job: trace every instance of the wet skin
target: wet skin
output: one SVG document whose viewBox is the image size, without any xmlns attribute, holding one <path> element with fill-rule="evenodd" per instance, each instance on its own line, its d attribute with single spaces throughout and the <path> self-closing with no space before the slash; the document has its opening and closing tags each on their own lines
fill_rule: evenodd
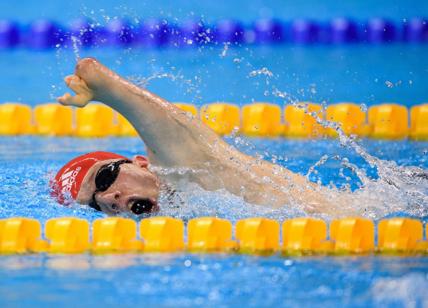
<svg viewBox="0 0 428 308">
<path fill-rule="evenodd" d="M 96 192 L 95 199 L 103 212 L 113 215 L 123 212 L 127 212 L 131 213 L 132 202 L 136 200 L 147 199 L 151 200 L 155 206 L 152 208 L 151 213 L 159 210 L 157 203 L 160 185 L 159 178 L 152 172 L 148 168 L 148 160 L 143 156 L 138 155 L 133 157 L 132 162 L 120 165 L 120 171 L 117 178 L 109 188 L 105 191 Z M 78 202 L 84 204 L 89 204 L 96 189 L 95 184 L 95 177 L 98 171 L 102 166 L 121 159 L 113 159 L 98 162 L 91 167 L 83 180 L 82 185 L 77 197 Z"/>
<path fill-rule="evenodd" d="M 159 176 L 162 181 L 173 183 L 184 178 L 188 181 L 197 183 L 206 190 L 224 189 L 233 194 L 240 196 L 249 203 L 277 207 L 292 204 L 299 204 L 308 212 L 328 212 L 331 204 L 338 200 L 329 200 L 304 177 L 294 173 L 285 168 L 243 154 L 224 141 L 198 119 L 181 110 L 172 104 L 145 89 L 138 87 L 107 68 L 93 58 L 86 58 L 79 61 L 74 74 L 66 77 L 64 82 L 77 94 L 73 96 L 68 93 L 57 99 L 61 104 L 82 107 L 93 100 L 102 102 L 120 113 L 132 123 L 147 147 L 150 164 L 161 168 L 183 168 L 191 171 L 184 173 L 173 172 L 167 175 L 156 175 L 147 169 L 147 160 L 144 165 L 137 161 L 131 165 L 121 165 L 121 170 L 114 184 L 105 193 L 98 193 L 97 200 L 104 204 L 103 209 L 111 214 L 117 212 L 117 208 L 112 209 L 113 203 L 120 211 L 129 210 L 128 199 L 135 195 L 156 199 L 159 193 Z M 82 190 L 78 197 L 78 202 L 87 203 L 94 190 L 94 175 L 98 166 L 94 166 L 94 170 L 85 177 Z"/>
</svg>

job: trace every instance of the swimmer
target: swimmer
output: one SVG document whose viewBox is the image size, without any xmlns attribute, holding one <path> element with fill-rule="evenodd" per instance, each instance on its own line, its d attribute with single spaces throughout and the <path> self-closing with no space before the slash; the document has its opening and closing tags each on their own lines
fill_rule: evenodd
<svg viewBox="0 0 428 308">
<path fill-rule="evenodd" d="M 86 58 L 79 61 L 73 74 L 64 78 L 68 87 L 75 92 L 75 97 L 67 93 L 58 98 L 59 103 L 68 106 L 83 107 L 91 101 L 99 101 L 119 112 L 132 124 L 147 147 L 148 158 L 138 154 L 131 159 L 113 153 L 103 152 L 89 153 L 76 158 L 63 167 L 56 176 L 54 182 L 54 191 L 59 201 L 64 203 L 64 195 L 68 194 L 78 202 L 112 215 L 124 212 L 139 214 L 159 211 L 158 199 L 162 187 L 172 187 L 181 181 L 192 182 L 197 184 L 207 191 L 224 190 L 241 197 L 248 203 L 278 208 L 292 204 L 300 204 L 307 213 L 328 213 L 332 201 L 319 192 L 319 187 L 302 176 L 280 166 L 243 154 L 227 143 L 201 121 L 167 101 L 145 89 L 135 85 L 113 72 L 93 58 Z M 164 168 L 178 171 L 167 174 L 155 171 Z"/>
</svg>

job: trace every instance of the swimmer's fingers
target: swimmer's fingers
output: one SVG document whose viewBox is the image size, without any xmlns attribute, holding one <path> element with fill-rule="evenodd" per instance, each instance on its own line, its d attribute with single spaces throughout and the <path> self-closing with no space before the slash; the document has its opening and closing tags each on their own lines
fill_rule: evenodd
<svg viewBox="0 0 428 308">
<path fill-rule="evenodd" d="M 57 101 L 61 104 L 66 106 L 70 106 L 83 107 L 87 105 L 92 98 L 92 96 L 88 96 L 81 94 L 79 94 L 75 96 L 73 96 L 68 93 L 67 93 L 57 99 Z"/>
<path fill-rule="evenodd" d="M 69 104 L 70 106 L 69 100 L 70 102 L 71 96 L 69 93 L 66 93 L 62 96 L 57 98 L 57 100 L 60 104 L 68 106 Z"/>
<path fill-rule="evenodd" d="M 79 94 L 92 95 L 92 92 L 87 85 L 84 80 L 79 77 L 75 75 L 70 75 L 64 78 L 64 80 L 69 88 L 73 90 L 76 94 Z"/>
<path fill-rule="evenodd" d="M 65 77 L 65 81 L 68 87 L 73 90 L 77 95 L 73 96 L 68 93 L 64 94 L 63 96 L 58 98 L 58 102 L 64 105 L 69 106 L 84 107 L 87 103 L 93 99 L 93 94 L 91 90 L 87 86 L 85 82 L 79 77 L 74 75 L 72 75 Z"/>
</svg>

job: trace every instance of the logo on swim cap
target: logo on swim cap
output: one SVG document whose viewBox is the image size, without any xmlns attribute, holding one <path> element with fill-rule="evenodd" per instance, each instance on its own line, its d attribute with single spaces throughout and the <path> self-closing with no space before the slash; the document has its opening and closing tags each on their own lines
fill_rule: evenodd
<svg viewBox="0 0 428 308">
<path fill-rule="evenodd" d="M 100 161 L 114 159 L 126 159 L 126 157 L 114 153 L 98 151 L 85 154 L 75 158 L 69 162 L 59 170 L 55 177 L 51 182 L 50 185 L 52 189 L 52 195 L 57 198 L 58 202 L 62 204 L 67 204 L 65 196 L 69 195 L 74 199 L 76 199 L 81 187 L 83 181 L 90 168 L 96 163 Z"/>
</svg>

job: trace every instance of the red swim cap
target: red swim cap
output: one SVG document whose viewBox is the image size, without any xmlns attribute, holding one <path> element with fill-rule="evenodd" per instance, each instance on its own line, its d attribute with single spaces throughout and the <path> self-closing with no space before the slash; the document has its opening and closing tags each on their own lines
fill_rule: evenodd
<svg viewBox="0 0 428 308">
<path fill-rule="evenodd" d="M 112 159 L 126 159 L 126 157 L 109 152 L 96 151 L 98 152 L 93 152 L 82 155 L 75 158 L 69 162 L 59 170 L 54 179 L 50 183 L 53 190 L 52 195 L 57 198 L 58 202 L 62 204 L 66 203 L 65 196 L 69 193 L 73 199 L 76 199 L 81 187 L 84 177 L 92 166 L 96 163 L 100 161 Z"/>
</svg>

